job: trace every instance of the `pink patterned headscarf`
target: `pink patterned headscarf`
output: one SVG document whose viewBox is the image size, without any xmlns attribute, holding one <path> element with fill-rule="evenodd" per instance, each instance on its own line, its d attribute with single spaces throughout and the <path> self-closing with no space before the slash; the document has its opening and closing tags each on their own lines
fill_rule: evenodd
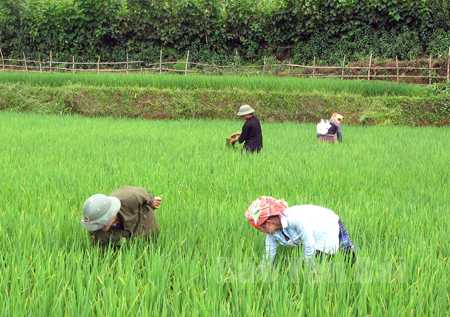
<svg viewBox="0 0 450 317">
<path fill-rule="evenodd" d="M 272 197 L 266 196 L 261 196 L 253 202 L 247 210 L 245 214 L 246 217 L 252 226 L 257 227 L 264 223 L 270 216 L 284 216 L 284 210 L 288 208 L 288 204 L 283 198 L 278 200 L 277 200 Z"/>
<path fill-rule="evenodd" d="M 332 120 L 336 122 L 336 123 L 340 125 L 341 121 L 342 123 L 343 117 L 343 116 L 337 113 L 333 113 L 331 119 Z"/>
</svg>

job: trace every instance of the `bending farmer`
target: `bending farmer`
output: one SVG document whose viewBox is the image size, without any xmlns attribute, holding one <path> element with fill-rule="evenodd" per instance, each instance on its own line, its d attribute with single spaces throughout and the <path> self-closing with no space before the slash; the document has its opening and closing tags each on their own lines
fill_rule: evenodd
<svg viewBox="0 0 450 317">
<path fill-rule="evenodd" d="M 156 238 L 159 234 L 159 226 L 153 209 L 158 209 L 162 199 L 153 195 L 143 188 L 139 187 L 124 186 L 117 189 L 108 196 L 101 194 L 96 194 L 88 198 L 83 205 L 83 217 L 81 220 L 82 227 L 87 230 L 94 243 L 108 244 L 110 242 L 119 247 L 125 241 L 133 236 L 136 237 L 151 237 Z"/>
<path fill-rule="evenodd" d="M 336 140 L 335 134 L 337 134 L 337 138 L 339 142 L 342 142 L 342 133 L 341 128 L 340 126 L 343 119 L 343 116 L 337 113 L 334 113 L 331 118 L 331 119 L 327 121 L 330 127 L 326 133 L 327 134 L 318 134 L 317 137 L 319 140 L 324 141 L 335 142 Z"/>
<path fill-rule="evenodd" d="M 301 205 L 293 206 L 288 208 L 287 202 L 281 199 L 277 200 L 271 197 L 261 196 L 250 205 L 245 214 L 250 224 L 262 232 L 267 233 L 266 240 L 266 252 L 264 258 L 263 266 L 267 263 L 272 264 L 279 244 L 293 247 L 302 246 L 305 259 L 309 263 L 314 261 L 315 256 L 322 257 L 323 254 L 331 255 L 336 253 L 339 249 L 343 250 L 346 257 L 350 255 L 354 257 L 353 251 L 356 251 L 355 247 L 350 238 L 343 224 L 337 215 L 333 211 L 320 206 L 308 205 Z"/>
<path fill-rule="evenodd" d="M 242 151 L 246 150 L 252 152 L 256 151 L 259 153 L 263 147 L 262 134 L 260 123 L 257 117 L 253 114 L 254 110 L 248 105 L 241 106 L 237 115 L 243 117 L 246 121 L 242 129 L 242 131 L 233 133 L 230 137 L 231 138 L 230 143 L 233 144 L 237 142 L 241 144 L 245 141 Z M 239 139 L 234 137 L 239 136 Z"/>
</svg>

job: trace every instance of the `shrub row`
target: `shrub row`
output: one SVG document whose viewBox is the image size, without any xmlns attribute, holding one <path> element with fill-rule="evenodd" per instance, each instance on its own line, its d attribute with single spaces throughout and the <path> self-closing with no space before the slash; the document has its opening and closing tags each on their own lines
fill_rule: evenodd
<svg viewBox="0 0 450 317">
<path fill-rule="evenodd" d="M 193 61 L 210 63 L 214 56 L 216 64 L 229 65 L 234 63 L 236 52 L 246 61 L 259 61 L 264 56 L 276 56 L 280 59 L 289 58 L 296 63 L 311 63 L 314 56 L 321 60 L 333 63 L 342 61 L 343 55 L 347 55 L 347 61 L 353 61 L 370 54 L 379 57 L 407 59 L 432 54 L 436 56 L 446 53 L 450 44 L 449 2 L 445 0 L 412 0 L 406 1 L 384 0 L 291 0 L 256 1 L 250 0 L 92 0 L 2 0 L 0 4 L 0 46 L 6 57 L 21 58 L 23 50 L 28 57 L 37 59 L 39 51 L 44 59 L 48 59 L 49 52 L 53 51 L 53 60 L 70 61 L 74 54 L 78 60 L 96 61 L 99 56 L 104 61 L 124 61 L 127 52 L 132 60 L 158 62 L 160 49 L 164 50 L 165 58 L 176 60 L 190 50 Z"/>
</svg>

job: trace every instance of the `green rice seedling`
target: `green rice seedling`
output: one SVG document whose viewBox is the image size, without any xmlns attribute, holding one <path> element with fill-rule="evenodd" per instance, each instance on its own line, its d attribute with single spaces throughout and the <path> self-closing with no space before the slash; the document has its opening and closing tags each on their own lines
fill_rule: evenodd
<svg viewBox="0 0 450 317">
<path fill-rule="evenodd" d="M 87 73 L 73 74 L 57 73 L 53 74 L 41 73 L 24 73 L 2 72 L 0 78 L 2 82 L 24 83 L 33 85 L 50 86 L 56 87 L 77 84 L 95 86 L 130 87 L 155 87 L 161 89 L 234 89 L 238 86 L 242 89 L 273 91 L 292 91 L 311 92 L 318 91 L 355 94 L 366 96 L 420 96 L 425 94 L 425 87 L 417 85 L 400 84 L 384 82 L 371 82 L 358 80 L 350 81 L 343 81 L 335 79 L 315 79 L 284 77 L 260 76 L 239 76 L 235 75 L 225 76 L 211 76 L 194 74 L 187 76 L 176 74 L 148 74 L 144 73 L 122 74 L 105 74 Z"/>
<path fill-rule="evenodd" d="M 338 145 L 317 142 L 315 124 L 262 123 L 264 147 L 260 154 L 253 155 L 229 150 L 223 146 L 223 131 L 239 131 L 243 122 L 212 120 L 154 121 L 73 116 L 52 116 L 3 112 L 0 116 L 0 132 L 3 141 L 0 169 L 0 247 L 1 251 L 0 312 L 1 316 L 46 315 L 140 315 L 144 316 L 201 315 L 334 315 L 414 315 L 443 316 L 449 311 L 448 258 L 450 251 L 446 238 L 449 234 L 448 217 L 449 141 L 447 128 L 373 127 L 343 127 L 344 141 Z M 315 204 L 330 208 L 340 216 L 359 250 L 356 264 L 352 267 L 345 265 L 341 254 L 312 268 L 305 265 L 300 248 L 280 247 L 272 271 L 260 272 L 265 236 L 250 226 L 243 215 L 250 203 L 260 195 L 283 197 L 291 204 Z M 80 224 L 82 203 L 93 193 L 109 193 L 123 185 L 141 186 L 163 197 L 163 203 L 156 213 L 162 230 L 157 244 L 137 239 L 128 241 L 119 249 L 93 247 Z"/>
</svg>

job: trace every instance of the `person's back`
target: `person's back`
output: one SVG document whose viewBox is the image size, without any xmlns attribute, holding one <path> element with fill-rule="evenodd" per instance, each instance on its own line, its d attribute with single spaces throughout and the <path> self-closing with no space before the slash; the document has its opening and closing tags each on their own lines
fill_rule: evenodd
<svg viewBox="0 0 450 317">
<path fill-rule="evenodd" d="M 336 135 L 337 132 L 341 133 L 341 129 L 339 124 L 333 120 L 330 120 L 328 121 L 331 127 L 329 129 L 328 128 L 327 135 Z M 342 135 L 341 138 L 342 140 Z"/>
<path fill-rule="evenodd" d="M 156 216 L 151 205 L 154 199 L 153 195 L 141 187 L 124 186 L 115 190 L 109 195 L 118 198 L 121 202 L 121 208 L 119 212 L 124 220 L 124 229 L 131 231 L 136 236 L 146 236 L 154 231 L 158 232 L 159 228 L 159 225 L 157 221 Z"/>
<path fill-rule="evenodd" d="M 258 150 L 258 151 L 262 149 L 263 145 L 262 133 L 260 123 L 258 119 L 255 115 L 252 115 L 245 123 L 242 129 L 242 133 L 238 139 L 240 143 L 245 141 L 244 148 L 248 148 L 252 151 Z"/>
<path fill-rule="evenodd" d="M 294 232 L 296 232 L 296 236 L 302 240 L 315 241 L 316 249 L 328 253 L 335 253 L 339 247 L 339 238 L 338 240 L 339 228 L 338 222 L 340 217 L 331 210 L 320 206 L 310 205 L 296 205 L 286 209 L 284 217 L 285 216 L 289 224 L 287 228 L 289 228 Z"/>
</svg>

